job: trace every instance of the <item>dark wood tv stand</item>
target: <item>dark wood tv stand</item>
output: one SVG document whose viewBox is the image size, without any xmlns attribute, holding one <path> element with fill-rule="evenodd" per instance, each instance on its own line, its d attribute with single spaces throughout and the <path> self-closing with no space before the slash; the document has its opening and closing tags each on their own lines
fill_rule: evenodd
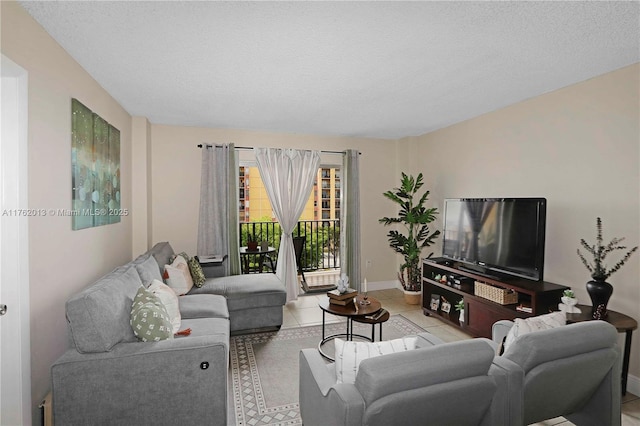
<svg viewBox="0 0 640 426">
<path fill-rule="evenodd" d="M 439 259 L 424 259 L 422 270 L 422 305 L 424 314 L 436 316 L 474 336 L 491 338 L 491 327 L 496 321 L 504 319 L 510 320 L 538 315 L 557 310 L 563 291 L 570 287 L 543 281 L 534 281 L 517 278 L 502 278 L 494 276 L 487 276 L 462 268 L 459 263 L 438 258 Z M 505 305 L 474 295 L 474 284 L 475 280 L 498 288 L 513 290 L 517 295 L 517 303 Z M 449 313 L 444 312 L 439 306 L 436 310 L 431 308 L 432 295 L 440 295 L 441 303 L 443 298 L 452 305 Z M 462 286 L 455 287 L 453 281 L 442 282 L 435 279 L 439 275 L 462 277 L 469 281 Z M 463 322 L 459 322 L 459 313 L 453 307 L 461 298 L 464 302 L 465 313 Z M 518 310 L 520 305 L 532 308 L 530 313 Z"/>
</svg>

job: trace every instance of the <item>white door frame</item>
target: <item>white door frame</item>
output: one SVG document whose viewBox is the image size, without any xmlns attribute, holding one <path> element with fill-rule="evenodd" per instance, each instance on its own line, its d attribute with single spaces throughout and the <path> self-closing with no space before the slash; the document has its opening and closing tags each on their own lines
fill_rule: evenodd
<svg viewBox="0 0 640 426">
<path fill-rule="evenodd" d="M 2 54 L 0 68 L 1 74 L 0 96 L 1 100 L 0 137 L 0 304 L 8 305 L 6 314 L 0 317 L 0 425 L 32 425 L 30 345 L 28 219 L 23 213 L 28 210 L 28 141 L 27 137 L 28 123 L 28 72 Z"/>
</svg>

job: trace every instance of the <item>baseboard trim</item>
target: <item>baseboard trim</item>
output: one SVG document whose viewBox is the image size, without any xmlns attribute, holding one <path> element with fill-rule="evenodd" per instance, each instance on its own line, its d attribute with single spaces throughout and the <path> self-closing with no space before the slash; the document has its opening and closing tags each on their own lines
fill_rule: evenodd
<svg viewBox="0 0 640 426">
<path fill-rule="evenodd" d="M 627 378 L 627 393 L 630 393 L 636 396 L 640 396 L 640 378 L 634 376 L 628 373 Z"/>
<path fill-rule="evenodd" d="M 384 281 L 372 282 L 368 282 L 367 285 L 369 291 L 379 290 L 392 289 L 396 288 L 398 289 L 402 289 L 402 288 L 399 281 L 398 280 L 395 280 L 391 281 Z"/>
</svg>

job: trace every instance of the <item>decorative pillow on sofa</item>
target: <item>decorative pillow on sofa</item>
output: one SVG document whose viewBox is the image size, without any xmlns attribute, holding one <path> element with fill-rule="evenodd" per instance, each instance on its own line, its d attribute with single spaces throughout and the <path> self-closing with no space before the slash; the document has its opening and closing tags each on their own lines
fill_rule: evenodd
<svg viewBox="0 0 640 426">
<path fill-rule="evenodd" d="M 551 313 L 524 319 L 518 318 L 514 320 L 514 324 L 505 338 L 503 344 L 502 353 L 506 352 L 509 347 L 518 337 L 527 333 L 549 329 L 558 327 L 566 324 L 566 316 L 564 312 L 559 311 Z"/>
<path fill-rule="evenodd" d="M 193 286 L 193 283 L 187 262 L 182 256 L 177 256 L 171 265 L 165 265 L 163 278 L 168 286 L 172 288 L 177 295 L 183 295 L 189 292 Z"/>
<path fill-rule="evenodd" d="M 198 261 L 195 257 L 191 257 L 188 261 L 188 265 L 190 270 L 194 285 L 199 288 L 203 286 L 206 282 L 206 278 L 203 269 Z"/>
<path fill-rule="evenodd" d="M 172 325 L 172 331 L 174 334 L 179 331 L 181 323 L 181 316 L 179 308 L 179 302 L 178 297 L 170 287 L 155 278 L 149 286 L 148 289 L 159 298 L 166 310 Z"/>
<path fill-rule="evenodd" d="M 355 383 L 355 379 L 358 371 L 360 362 L 366 359 L 388 354 L 415 349 L 417 337 L 406 337 L 389 341 L 375 342 L 365 342 L 347 341 L 337 338 L 334 340 L 335 344 L 335 366 L 337 383 Z"/>
<path fill-rule="evenodd" d="M 172 326 L 167 312 L 164 306 L 158 297 L 148 290 L 141 286 L 134 299 L 131 312 L 130 324 L 134 333 L 138 339 L 144 342 L 157 341 L 169 339 L 173 338 Z"/>
<path fill-rule="evenodd" d="M 199 262 L 195 257 L 191 257 L 187 254 L 185 252 L 181 252 L 173 257 L 171 260 L 173 261 L 176 257 L 180 256 L 185 259 L 188 265 L 193 282 L 193 285 L 198 288 L 200 288 L 206 283 L 206 278 L 203 270 Z"/>
</svg>

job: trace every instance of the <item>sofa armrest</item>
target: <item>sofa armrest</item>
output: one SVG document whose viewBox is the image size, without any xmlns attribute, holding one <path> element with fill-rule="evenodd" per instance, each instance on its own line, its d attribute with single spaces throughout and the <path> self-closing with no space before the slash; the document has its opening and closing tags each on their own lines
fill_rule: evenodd
<svg viewBox="0 0 640 426">
<path fill-rule="evenodd" d="M 227 407 L 228 341 L 224 333 L 198 336 L 190 336 L 156 342 L 133 342 L 119 343 L 109 352 L 82 354 L 73 349 L 69 350 L 53 364 L 51 369 L 53 398 L 54 421 L 58 424 L 152 424 L 156 425 L 189 424 L 215 424 L 226 425 Z"/>
<path fill-rule="evenodd" d="M 433 334 L 427 332 L 423 333 L 420 333 L 417 335 L 416 348 L 429 347 L 438 345 L 442 344 L 446 342 L 441 339 Z"/>
<path fill-rule="evenodd" d="M 514 323 L 509 320 L 499 320 L 492 325 L 492 339 L 496 344 L 500 345 L 509 332 L 512 327 L 513 327 Z"/>
<path fill-rule="evenodd" d="M 523 398 L 524 386 L 524 371 L 515 363 L 507 359 L 500 356 L 496 356 L 489 370 L 489 375 L 494 377 L 498 385 L 498 390 L 491 407 L 492 413 L 492 417 L 496 424 L 512 425 L 523 424 L 524 418 Z"/>
<path fill-rule="evenodd" d="M 334 424 L 339 425 L 350 425 L 361 424 L 364 411 L 364 400 L 353 384 L 336 384 L 335 372 L 332 374 L 333 365 L 328 366 L 317 349 L 303 349 L 300 353 L 299 402 L 301 417 L 306 426 Z"/>
</svg>

